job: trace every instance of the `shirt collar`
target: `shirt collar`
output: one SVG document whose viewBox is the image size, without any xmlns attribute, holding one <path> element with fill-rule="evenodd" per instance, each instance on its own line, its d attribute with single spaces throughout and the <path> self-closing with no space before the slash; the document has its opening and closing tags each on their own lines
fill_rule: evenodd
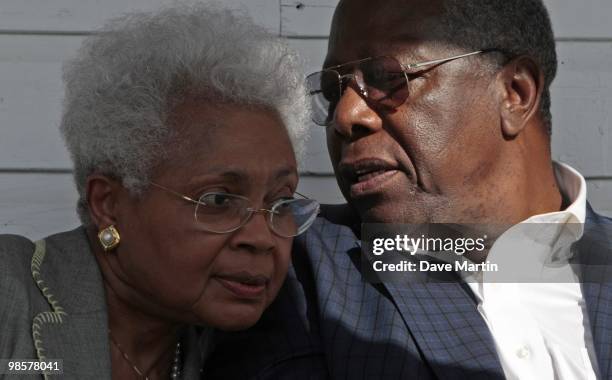
<svg viewBox="0 0 612 380">
<path fill-rule="evenodd" d="M 586 182 L 583 176 L 575 169 L 565 163 L 553 162 L 554 175 L 560 190 L 564 197 L 572 203 L 564 210 L 535 215 L 528 218 L 520 223 L 569 223 L 576 224 L 574 231 L 574 236 L 575 240 L 581 239 L 584 229 L 584 225 L 586 217 Z"/>
<path fill-rule="evenodd" d="M 558 186 L 562 194 L 571 204 L 565 209 L 560 211 L 534 215 L 506 230 L 495 242 L 487 258 L 493 261 L 505 260 L 504 253 L 510 249 L 523 254 L 520 259 L 524 265 L 534 265 L 538 262 L 543 265 L 554 262 L 558 263 L 565 262 L 572 256 L 572 251 L 568 247 L 582 237 L 584 230 L 584 224 L 586 217 L 586 181 L 580 173 L 566 164 L 554 162 L 553 167 Z"/>
</svg>

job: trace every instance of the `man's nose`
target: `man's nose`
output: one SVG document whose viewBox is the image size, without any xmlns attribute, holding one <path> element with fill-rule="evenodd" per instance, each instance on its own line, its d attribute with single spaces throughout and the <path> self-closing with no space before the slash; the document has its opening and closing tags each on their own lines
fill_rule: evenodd
<svg viewBox="0 0 612 380">
<path fill-rule="evenodd" d="M 333 116 L 332 125 L 336 133 L 346 140 L 354 140 L 369 134 L 374 133 L 382 128 L 382 119 L 365 96 L 364 92 L 360 88 L 356 80 L 351 80 L 339 99 Z"/>
</svg>

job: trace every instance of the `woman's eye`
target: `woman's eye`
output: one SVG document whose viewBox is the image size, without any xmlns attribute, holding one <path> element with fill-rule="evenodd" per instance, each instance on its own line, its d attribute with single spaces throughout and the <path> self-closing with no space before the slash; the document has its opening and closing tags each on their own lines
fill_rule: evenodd
<svg viewBox="0 0 612 380">
<path fill-rule="evenodd" d="M 295 199 L 293 196 L 287 195 L 285 196 L 280 196 L 272 201 L 270 204 L 271 206 L 273 205 L 282 204 L 283 202 Z"/>
<path fill-rule="evenodd" d="M 292 202 L 289 202 L 295 199 L 295 198 L 288 196 L 288 197 L 284 197 L 280 198 L 273 202 L 272 206 L 276 212 L 277 213 L 284 213 L 288 212 L 292 210 Z"/>
<path fill-rule="evenodd" d="M 229 195 L 218 193 L 209 193 L 204 195 L 200 197 L 200 202 L 208 206 L 219 207 L 227 206 L 231 204 L 233 197 Z"/>
</svg>

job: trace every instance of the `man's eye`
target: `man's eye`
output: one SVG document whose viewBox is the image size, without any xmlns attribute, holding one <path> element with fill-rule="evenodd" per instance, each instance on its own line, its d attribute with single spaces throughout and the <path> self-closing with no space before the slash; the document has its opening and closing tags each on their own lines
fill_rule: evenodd
<svg viewBox="0 0 612 380">
<path fill-rule="evenodd" d="M 334 81 L 330 81 L 326 83 L 322 84 L 321 89 L 320 91 L 326 100 L 332 102 L 337 100 L 342 90 L 340 88 L 340 83 L 336 80 L 338 79 L 334 78 Z"/>
<path fill-rule="evenodd" d="M 397 87 L 406 83 L 404 73 L 402 72 L 398 73 L 390 72 L 384 72 L 368 78 L 364 78 L 367 84 L 372 87 L 376 88 L 380 90 L 389 90 Z"/>
</svg>

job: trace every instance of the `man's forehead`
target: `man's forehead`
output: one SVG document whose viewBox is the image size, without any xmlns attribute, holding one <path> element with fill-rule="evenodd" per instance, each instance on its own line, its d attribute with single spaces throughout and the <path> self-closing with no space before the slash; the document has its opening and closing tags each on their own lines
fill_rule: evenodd
<svg viewBox="0 0 612 380">
<path fill-rule="evenodd" d="M 332 25 L 332 33 L 338 26 L 342 29 L 352 28 L 368 32 L 373 28 L 377 32 L 391 28 L 410 29 L 411 26 L 421 24 L 423 20 L 434 18 L 440 16 L 443 10 L 443 0 L 386 0 L 382 1 L 364 0 L 341 0 L 338 5 L 334 14 Z"/>
<path fill-rule="evenodd" d="M 430 32 L 442 10 L 442 0 L 386 0 L 382 1 L 362 0 L 342 0 L 339 4 L 334 15 L 330 36 L 328 54 L 328 59 L 340 60 L 344 52 L 353 57 L 373 54 L 372 49 L 390 49 L 404 44 L 415 43 L 433 37 Z M 330 55 L 338 55 L 332 58 Z"/>
</svg>

